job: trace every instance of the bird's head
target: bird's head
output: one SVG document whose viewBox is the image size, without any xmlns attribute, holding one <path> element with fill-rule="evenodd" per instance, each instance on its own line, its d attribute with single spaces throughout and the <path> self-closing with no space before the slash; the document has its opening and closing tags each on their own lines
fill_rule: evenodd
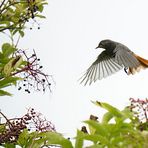
<svg viewBox="0 0 148 148">
<path fill-rule="evenodd" d="M 97 50 L 97 48 L 101 48 L 108 49 L 115 48 L 116 45 L 114 41 L 107 39 L 105 40 L 100 41 L 100 42 L 96 48 Z"/>
</svg>

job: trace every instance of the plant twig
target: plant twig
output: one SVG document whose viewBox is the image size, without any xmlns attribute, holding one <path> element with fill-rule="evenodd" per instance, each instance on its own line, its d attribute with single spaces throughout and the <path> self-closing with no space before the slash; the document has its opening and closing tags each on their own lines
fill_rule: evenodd
<svg viewBox="0 0 148 148">
<path fill-rule="evenodd" d="M 1 8 L 4 4 L 6 0 L 3 0 L 0 6 L 0 10 Z"/>
</svg>

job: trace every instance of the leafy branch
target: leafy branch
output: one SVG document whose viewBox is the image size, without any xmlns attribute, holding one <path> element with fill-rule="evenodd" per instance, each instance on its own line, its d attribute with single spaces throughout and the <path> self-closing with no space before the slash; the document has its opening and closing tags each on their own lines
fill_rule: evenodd
<svg viewBox="0 0 148 148">
<path fill-rule="evenodd" d="M 0 4 L 0 32 L 7 33 L 4 31 L 8 30 L 9 36 L 12 40 L 12 44 L 6 43 L 5 42 L 2 46 L 2 50 L 0 53 L 0 95 L 2 96 L 7 95 L 11 95 L 10 93 L 3 90 L 1 88 L 10 86 L 11 85 L 15 85 L 19 82 L 19 90 L 22 88 L 20 80 L 23 80 L 24 83 L 22 84 L 25 89 L 25 91 L 29 93 L 33 89 L 38 91 L 43 90 L 41 91 L 45 91 L 47 87 L 48 87 L 51 92 L 49 78 L 53 76 L 46 75 L 43 71 L 42 73 L 42 66 L 39 65 L 39 57 L 38 59 L 34 50 L 34 53 L 29 57 L 25 50 L 18 49 L 17 46 L 21 35 L 22 38 L 25 35 L 24 30 L 26 28 L 27 24 L 30 20 L 32 20 L 36 22 L 35 18 L 39 17 L 40 18 L 46 18 L 39 13 L 42 13 L 44 6 L 48 3 L 44 0 L 19 0 L 21 1 L 13 0 L 3 0 Z M 14 45 L 13 40 L 14 42 L 14 37 L 16 37 L 16 33 L 19 33 L 19 37 L 15 46 Z"/>
<path fill-rule="evenodd" d="M 55 127 L 51 122 L 42 117 L 42 114 L 37 112 L 32 108 L 30 108 L 25 115 L 19 118 L 15 118 L 9 119 L 1 112 L 0 113 L 2 116 L 2 117 L 7 121 L 0 124 L 0 145 L 4 147 L 11 147 L 20 146 L 24 148 L 49 147 L 60 147 L 62 146 L 64 148 L 72 148 L 72 146 L 71 142 L 67 139 L 66 139 L 60 134 L 56 132 Z"/>
<path fill-rule="evenodd" d="M 136 113 L 134 109 L 134 111 L 132 110 L 136 107 L 137 112 L 137 107 L 144 109 L 147 103 L 147 99 L 145 100 L 135 99 L 131 99 L 131 106 L 127 107 L 123 110 L 121 111 L 114 107 L 106 103 L 97 101 L 92 103 L 98 106 L 107 110 L 107 112 L 103 115 L 102 120 L 103 121 L 98 121 L 98 117 L 91 115 L 89 120 L 84 121 L 84 123 L 87 124 L 87 127 L 83 125 L 82 129 L 77 131 L 76 141 L 75 144 L 75 148 L 80 148 L 84 147 L 84 142 L 87 141 L 92 141 L 90 142 L 94 143 L 86 148 L 91 148 L 118 147 L 122 147 L 120 148 L 126 147 L 147 148 L 148 146 L 148 124 L 147 120 L 144 120 L 144 123 L 141 123 L 141 116 L 140 118 L 141 114 L 143 118 L 143 114 L 139 113 L 142 111 Z M 146 107 L 147 109 L 142 110 L 147 114 L 148 112 L 148 108 Z M 146 115 L 145 118 L 147 118 Z"/>
<path fill-rule="evenodd" d="M 21 1 L 13 0 L 3 0 L 0 5 L 0 32 L 4 32 L 5 30 L 9 30 L 10 34 L 13 36 L 18 32 L 23 38 L 24 34 L 24 30 L 26 26 L 26 23 L 30 21 L 31 19 L 34 20 L 38 17 L 41 18 L 46 18 L 40 14 L 43 10 L 43 6 L 47 4 L 48 3 L 44 0 L 19 0 Z"/>
</svg>

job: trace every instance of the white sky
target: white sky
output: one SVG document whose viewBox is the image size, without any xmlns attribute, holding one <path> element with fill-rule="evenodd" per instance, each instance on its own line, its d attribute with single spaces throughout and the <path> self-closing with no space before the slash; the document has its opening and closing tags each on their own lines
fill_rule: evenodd
<svg viewBox="0 0 148 148">
<path fill-rule="evenodd" d="M 100 40 L 108 38 L 122 43 L 128 46 L 135 53 L 148 59 L 148 1 L 146 0 L 77 0 L 50 0 L 45 12 L 47 18 L 41 22 L 41 30 L 34 29 L 31 31 L 27 31 L 26 37 L 22 39 L 19 45 L 25 49 L 35 49 L 40 58 L 45 71 L 49 74 L 52 74 L 56 83 L 51 94 L 49 91 L 44 94 L 40 93 L 27 94 L 23 92 L 14 91 L 14 97 L 1 97 L 0 102 L 0 107 L 2 111 L 6 113 L 9 117 L 22 115 L 26 110 L 26 108 L 33 107 L 44 114 L 48 120 L 52 121 L 55 124 L 57 131 L 63 133 L 67 136 L 72 135 L 73 137 L 77 129 L 82 125 L 82 121 L 88 119 L 90 114 L 101 116 L 102 110 L 92 104 L 91 100 L 95 101 L 95 100 L 107 102 L 121 109 L 129 103 L 128 99 L 131 97 L 145 99 L 147 95 L 148 70 L 144 70 L 133 76 L 127 76 L 123 70 L 107 78 L 85 87 L 79 84 L 77 80 L 81 77 L 82 73 L 87 69 L 101 51 L 95 49 Z"/>
</svg>

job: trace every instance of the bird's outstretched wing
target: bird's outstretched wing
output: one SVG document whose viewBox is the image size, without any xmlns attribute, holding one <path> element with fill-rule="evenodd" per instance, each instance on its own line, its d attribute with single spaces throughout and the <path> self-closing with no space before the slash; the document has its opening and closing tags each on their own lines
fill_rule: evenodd
<svg viewBox="0 0 148 148">
<path fill-rule="evenodd" d="M 98 78 L 99 80 L 108 76 L 118 71 L 124 67 L 116 62 L 114 57 L 106 52 L 107 51 L 103 51 L 98 57 L 94 63 L 92 63 L 92 64 L 87 70 L 85 74 L 80 78 L 81 82 L 79 83 L 84 83 L 84 85 L 89 84 L 89 85 L 93 82 L 95 82 Z"/>
</svg>

